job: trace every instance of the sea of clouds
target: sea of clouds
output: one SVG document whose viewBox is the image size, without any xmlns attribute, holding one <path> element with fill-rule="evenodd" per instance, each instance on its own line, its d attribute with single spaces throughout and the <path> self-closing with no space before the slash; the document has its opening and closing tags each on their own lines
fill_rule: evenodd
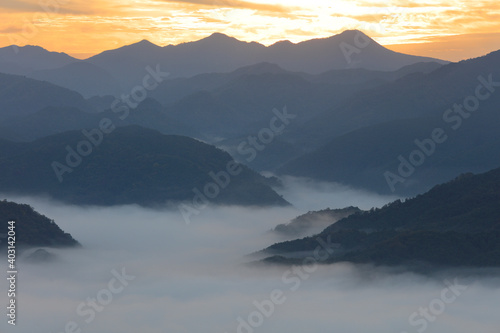
<svg viewBox="0 0 500 333">
<path fill-rule="evenodd" d="M 324 266 L 312 265 L 293 272 L 289 267 L 252 265 L 253 258 L 247 255 L 279 241 L 269 230 L 309 210 L 343 207 L 353 205 L 365 209 L 385 204 L 394 199 L 327 183 L 317 184 L 304 180 L 288 179 L 280 192 L 296 207 L 272 208 L 213 207 L 204 210 L 188 225 L 177 210 L 154 210 L 135 206 L 105 207 L 81 207 L 66 205 L 44 198 L 1 196 L 7 199 L 32 205 L 36 210 L 54 220 L 63 230 L 72 234 L 84 247 L 77 249 L 48 249 L 58 257 L 54 262 L 33 264 L 22 260 L 28 253 L 20 255 L 18 266 L 17 326 L 7 325 L 7 315 L 0 322 L 0 332 L 43 333 L 81 332 L 96 333 L 302 333 L 306 332 L 373 333 L 468 333 L 472 332 L 499 333 L 500 317 L 497 313 L 500 299 L 500 275 L 497 270 L 455 271 L 442 272 L 435 276 L 424 276 L 400 270 L 343 264 Z M 5 300 L 8 287 L 6 279 L 1 279 L 0 290 Z"/>
</svg>

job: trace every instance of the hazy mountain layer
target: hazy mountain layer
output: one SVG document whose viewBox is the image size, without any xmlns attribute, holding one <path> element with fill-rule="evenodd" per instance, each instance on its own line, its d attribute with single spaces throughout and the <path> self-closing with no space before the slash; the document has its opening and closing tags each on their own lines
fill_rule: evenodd
<svg viewBox="0 0 500 333">
<path fill-rule="evenodd" d="M 295 262 L 293 251 L 311 253 L 318 247 L 318 239 L 331 244 L 325 248 L 330 255 L 326 262 L 350 261 L 360 263 L 371 263 L 387 265 L 417 263 L 427 263 L 448 266 L 500 266 L 500 168 L 478 175 L 465 174 L 448 183 L 436 186 L 428 192 L 403 202 L 399 200 L 378 209 L 354 214 L 333 224 L 316 236 L 293 241 L 276 244 L 266 249 L 264 253 L 280 255 L 267 259 L 272 262 Z"/>
<path fill-rule="evenodd" d="M 285 205 L 289 204 L 269 187 L 270 181 L 244 166 L 236 164 L 228 154 L 214 147 L 187 137 L 163 135 L 155 131 L 135 126 L 118 129 L 109 118 L 103 118 L 97 128 L 54 135 L 28 143 L 15 143 L 8 141 L 0 141 L 0 149 L 3 153 L 0 159 L 0 187 L 3 192 L 28 195 L 35 194 L 47 194 L 61 201 L 78 204 L 107 205 L 132 204 L 164 206 L 168 201 L 175 202 L 185 201 L 197 210 L 209 203 L 248 205 Z"/>
</svg>

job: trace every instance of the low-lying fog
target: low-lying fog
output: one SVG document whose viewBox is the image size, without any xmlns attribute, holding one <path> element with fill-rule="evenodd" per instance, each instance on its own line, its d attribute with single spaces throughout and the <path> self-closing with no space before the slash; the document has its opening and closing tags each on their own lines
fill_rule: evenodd
<svg viewBox="0 0 500 333">
<path fill-rule="evenodd" d="M 249 209 L 237 207 L 207 208 L 187 226 L 178 211 L 159 211 L 132 206 L 105 208 L 67 206 L 39 198 L 2 197 L 19 202 L 28 203 L 41 213 L 49 217 L 83 244 L 83 249 L 67 250 L 48 250 L 58 255 L 59 261 L 45 264 L 18 263 L 18 318 L 16 328 L 8 325 L 6 316 L 0 321 L 0 332 L 45 333 L 77 332 L 100 333 L 303 333 L 307 332 L 372 333 L 431 332 L 440 333 L 498 333 L 500 326 L 498 307 L 500 300 L 500 278 L 460 275 L 457 281 L 454 274 L 432 278 L 409 273 L 388 274 L 385 269 L 347 265 L 309 266 L 292 271 L 287 267 L 244 266 L 251 259 L 245 255 L 268 246 L 277 240 L 268 230 L 309 210 L 341 207 L 352 205 L 365 209 L 382 205 L 392 200 L 330 184 L 322 184 L 316 192 L 310 183 L 296 182 L 288 185 L 282 193 L 299 208 Z M 7 280 L 1 279 L 0 290 L 6 300 Z M 444 280 L 458 284 L 449 290 Z"/>
</svg>

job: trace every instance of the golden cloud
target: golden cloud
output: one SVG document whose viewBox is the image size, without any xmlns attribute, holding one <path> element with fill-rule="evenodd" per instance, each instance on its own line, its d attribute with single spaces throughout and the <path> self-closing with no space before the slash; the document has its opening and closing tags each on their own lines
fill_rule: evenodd
<svg viewBox="0 0 500 333">
<path fill-rule="evenodd" d="M 7 46 L 16 41 L 39 45 L 51 50 L 82 54 L 96 53 L 112 48 L 132 43 L 142 39 L 147 39 L 159 45 L 175 44 L 203 38 L 214 32 L 221 32 L 245 41 L 257 41 L 267 45 L 286 39 L 297 42 L 312 38 L 327 37 L 347 29 L 359 29 L 376 38 L 381 44 L 390 45 L 437 43 L 451 49 L 450 41 L 437 40 L 435 36 L 482 34 L 500 32 L 500 2 L 496 0 L 426 0 L 422 1 L 402 0 L 336 0 L 332 2 L 321 0 L 302 1 L 296 0 L 50 0 L 59 4 L 57 10 L 41 8 L 37 0 L 0 0 L 0 45 Z M 28 32 L 33 26 L 37 33 Z"/>
</svg>

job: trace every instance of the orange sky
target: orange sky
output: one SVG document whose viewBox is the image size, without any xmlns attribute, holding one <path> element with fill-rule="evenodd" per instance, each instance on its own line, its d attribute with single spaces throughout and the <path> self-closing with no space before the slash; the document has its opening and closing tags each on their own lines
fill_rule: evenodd
<svg viewBox="0 0 500 333">
<path fill-rule="evenodd" d="M 174 0 L 0 0 L 0 47 L 11 45 L 38 45 L 52 51 L 64 52 L 82 58 L 110 49 L 133 43 L 145 39 L 162 46 L 200 39 L 214 32 L 221 32 L 245 41 L 257 41 L 266 45 L 285 39 L 295 42 L 320 37 L 327 37 L 349 29 L 360 29 L 383 45 L 400 52 L 437 57 L 453 61 L 482 55 L 500 48 L 500 0 L 425 0 L 421 1 L 401 0 Z"/>
</svg>

